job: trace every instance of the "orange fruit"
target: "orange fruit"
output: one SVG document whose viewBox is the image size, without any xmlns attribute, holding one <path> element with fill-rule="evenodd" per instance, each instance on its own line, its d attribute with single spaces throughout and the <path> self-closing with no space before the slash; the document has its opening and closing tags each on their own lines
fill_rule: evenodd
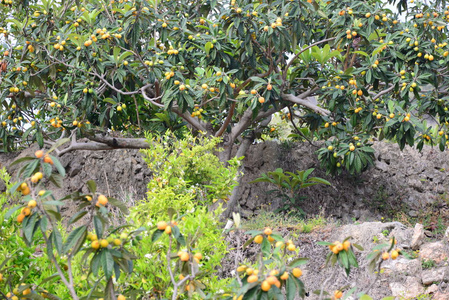
<svg viewBox="0 0 449 300">
<path fill-rule="evenodd" d="M 157 223 L 157 228 L 160 230 L 165 230 L 167 226 L 167 223 L 165 221 L 161 221 Z"/>
<path fill-rule="evenodd" d="M 271 285 L 266 281 L 263 281 L 261 285 L 261 289 L 265 292 L 269 291 L 271 289 Z"/>
<path fill-rule="evenodd" d="M 36 207 L 37 203 L 35 200 L 30 200 L 28 203 L 28 207 L 31 209 Z"/>
<path fill-rule="evenodd" d="M 392 252 L 391 250 L 391 258 L 394 260 L 399 256 L 399 252 L 397 250 L 393 250 Z"/>
<path fill-rule="evenodd" d="M 166 234 L 171 234 L 172 231 L 171 226 L 166 226 L 165 230 L 164 230 Z"/>
<path fill-rule="evenodd" d="M 26 196 L 26 195 L 30 194 L 31 191 L 29 187 L 27 186 L 23 189 L 22 190 L 22 194 Z"/>
<path fill-rule="evenodd" d="M 261 244 L 263 241 L 263 237 L 262 235 L 258 235 L 254 238 L 254 242 L 258 244 Z"/>
<path fill-rule="evenodd" d="M 194 254 L 194 258 L 195 258 L 199 260 L 201 260 L 203 257 L 204 256 L 200 253 L 196 253 Z"/>
<path fill-rule="evenodd" d="M 283 280 L 287 280 L 289 276 L 288 272 L 284 272 L 284 274 L 280 276 L 280 279 Z"/>
<path fill-rule="evenodd" d="M 25 215 L 23 214 L 19 214 L 17 217 L 17 221 L 18 223 L 22 223 L 25 217 Z"/>
<path fill-rule="evenodd" d="M 267 85 L 267 90 L 272 90 L 272 85 L 270 84 Z"/>
<path fill-rule="evenodd" d="M 258 281 L 258 276 L 256 275 L 251 275 L 247 278 L 247 282 L 250 283 L 252 283 Z"/>
<path fill-rule="evenodd" d="M 108 202 L 108 201 L 107 197 L 103 195 L 99 195 L 98 198 L 98 202 L 96 203 L 100 203 L 98 204 L 105 206 Z"/>
<path fill-rule="evenodd" d="M 106 248 L 109 244 L 109 243 L 106 239 L 102 239 L 100 242 L 100 246 L 103 248 Z"/>
<path fill-rule="evenodd" d="M 382 259 L 384 260 L 388 260 L 389 258 L 389 253 L 387 252 L 383 252 L 382 255 Z"/>
<path fill-rule="evenodd" d="M 45 163 L 49 163 L 49 164 L 53 165 L 53 163 L 52 159 L 49 155 L 45 155 L 44 160 Z"/>
<path fill-rule="evenodd" d="M 100 242 L 98 240 L 94 240 L 93 242 L 92 240 L 91 247 L 94 249 L 99 249 L 100 247 Z"/>
<path fill-rule="evenodd" d="M 35 152 L 36 159 L 37 158 L 42 158 L 44 156 L 44 152 L 41 150 L 39 150 Z"/>
<path fill-rule="evenodd" d="M 272 276 L 268 276 L 265 281 L 269 283 L 270 285 L 274 285 L 278 280 L 276 277 L 271 275 Z"/>
<path fill-rule="evenodd" d="M 299 277 L 302 275 L 302 270 L 298 268 L 294 268 L 292 271 L 292 275 L 298 278 Z"/>
<path fill-rule="evenodd" d="M 180 256 L 180 260 L 182 261 L 186 261 L 185 262 L 189 260 L 190 256 L 187 252 L 183 252 Z"/>
<path fill-rule="evenodd" d="M 345 241 L 343 244 L 343 248 L 345 251 L 349 251 L 348 250 L 350 247 L 351 243 L 349 241 Z"/>
<path fill-rule="evenodd" d="M 343 292 L 339 290 L 336 290 L 334 293 L 334 297 L 335 299 L 339 299 L 342 298 L 343 294 Z"/>
<path fill-rule="evenodd" d="M 126 297 L 120 294 L 117 298 L 117 300 L 126 300 Z"/>
<path fill-rule="evenodd" d="M 121 241 L 120 239 L 114 239 L 113 242 L 115 246 L 120 246 L 122 242 Z"/>
<path fill-rule="evenodd" d="M 272 232 L 271 228 L 267 227 L 266 229 L 265 227 L 264 234 L 268 235 L 271 235 L 272 233 Z"/>
<path fill-rule="evenodd" d="M 30 208 L 26 207 L 22 209 L 21 214 L 22 214 L 26 216 L 30 215 L 31 211 Z"/>
</svg>

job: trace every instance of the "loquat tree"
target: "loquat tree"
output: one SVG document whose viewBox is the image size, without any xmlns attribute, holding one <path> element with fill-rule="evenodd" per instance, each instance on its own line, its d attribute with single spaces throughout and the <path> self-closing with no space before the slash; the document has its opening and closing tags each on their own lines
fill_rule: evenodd
<svg viewBox="0 0 449 300">
<path fill-rule="evenodd" d="M 319 158 L 330 173 L 339 173 L 344 168 L 352 172 L 360 172 L 372 162 L 374 150 L 371 146 L 373 139 L 387 139 L 397 142 L 401 149 L 407 144 L 421 149 L 424 144 L 438 145 L 444 151 L 448 145 L 448 64 L 447 25 L 449 13 L 445 1 L 382 1 L 262 0 L 258 1 L 240 0 L 221 1 L 211 0 L 187 1 L 133 0 L 21 1 L 1 0 L 0 24 L 2 33 L 0 142 L 4 152 L 37 140 L 40 146 L 70 142 L 69 146 L 55 151 L 59 155 L 78 149 L 99 150 L 121 148 L 147 148 L 148 144 L 142 136 L 145 131 L 164 131 L 168 129 L 181 133 L 188 129 L 223 138 L 221 160 L 229 160 L 234 144 L 239 146 L 236 156 L 242 156 L 255 138 L 270 130 L 268 125 L 274 113 L 282 112 L 301 136 L 301 128 L 309 128 L 312 139 L 327 140 L 318 152 Z M 88 142 L 76 142 L 80 137 L 87 138 Z"/>
</svg>

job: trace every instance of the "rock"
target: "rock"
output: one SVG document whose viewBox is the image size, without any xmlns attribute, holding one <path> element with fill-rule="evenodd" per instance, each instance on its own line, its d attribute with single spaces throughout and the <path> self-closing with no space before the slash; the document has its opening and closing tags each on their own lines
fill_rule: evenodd
<svg viewBox="0 0 449 300">
<path fill-rule="evenodd" d="M 386 163 L 382 161 L 377 161 L 376 159 L 375 165 L 376 169 L 378 169 L 384 172 L 387 172 L 389 169 L 388 163 L 387 165 Z"/>
<path fill-rule="evenodd" d="M 439 291 L 433 295 L 432 299 L 435 300 L 445 300 L 449 299 L 449 293 L 444 293 L 440 291 Z"/>
<path fill-rule="evenodd" d="M 75 176 L 81 171 L 83 167 L 82 166 L 79 162 L 76 162 L 72 165 L 71 166 L 70 177 L 74 177 Z"/>
<path fill-rule="evenodd" d="M 437 290 L 439 289 L 437 285 L 435 284 L 433 284 L 426 289 L 426 294 L 433 294 L 439 291 Z"/>
<path fill-rule="evenodd" d="M 408 276 L 418 274 L 422 271 L 422 267 L 421 262 L 417 259 L 409 259 L 402 257 L 401 257 L 396 260 L 391 260 L 393 263 L 395 270 L 396 273 L 399 273 L 404 274 Z"/>
<path fill-rule="evenodd" d="M 424 293 L 425 289 L 424 288 L 416 277 L 407 276 L 405 283 L 400 282 L 396 282 L 390 283 L 390 288 L 393 296 L 401 298 L 411 299 L 416 297 Z"/>
<path fill-rule="evenodd" d="M 441 268 L 437 268 L 425 270 L 421 273 L 421 279 L 423 284 L 426 285 L 432 284 L 432 283 L 441 281 L 446 280 L 449 278 L 449 269 L 446 267 L 439 267 Z"/>
<path fill-rule="evenodd" d="M 388 222 L 384 223 L 380 222 L 367 222 L 360 224 L 353 224 L 345 225 L 340 228 L 335 232 L 331 238 L 331 240 L 342 240 L 351 235 L 353 241 L 361 246 L 366 249 L 372 248 L 373 244 L 373 237 L 376 236 L 380 241 L 384 242 L 388 242 L 389 238 L 387 238 L 382 234 L 385 230 L 397 233 L 394 235 L 401 236 L 408 236 L 401 232 L 407 230 L 406 226 L 399 222 Z M 398 242 L 402 242 L 400 238 L 398 238 Z"/>
<path fill-rule="evenodd" d="M 410 210 L 408 213 L 409 216 L 415 218 L 413 217 L 418 217 L 418 212 L 414 210 Z"/>
<path fill-rule="evenodd" d="M 423 243 L 424 235 L 424 228 L 422 224 L 417 223 L 414 228 L 414 230 L 410 245 L 410 247 L 414 250 L 420 249 L 419 248 L 419 246 Z"/>
<path fill-rule="evenodd" d="M 448 227 L 445 232 L 444 237 L 447 239 L 449 239 L 449 227 Z"/>
<path fill-rule="evenodd" d="M 420 248 L 419 256 L 421 260 L 432 260 L 438 263 L 442 262 L 444 260 L 448 259 L 449 255 L 446 245 L 443 242 L 440 241 L 436 242 L 423 244 Z"/>
</svg>

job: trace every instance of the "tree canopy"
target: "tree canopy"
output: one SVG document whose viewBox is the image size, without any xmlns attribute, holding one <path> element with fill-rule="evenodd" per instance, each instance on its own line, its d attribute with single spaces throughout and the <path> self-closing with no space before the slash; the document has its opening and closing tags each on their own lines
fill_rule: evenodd
<svg viewBox="0 0 449 300">
<path fill-rule="evenodd" d="M 402 149 L 406 144 L 422 148 L 425 143 L 436 144 L 444 151 L 448 145 L 449 93 L 447 27 L 449 12 L 444 6 L 446 1 L 434 1 L 429 5 L 421 1 L 395 1 L 399 8 L 393 12 L 384 1 L 248 0 L 215 1 L 160 0 L 18 1 L 2 0 L 0 25 L 2 34 L 0 142 L 4 151 L 10 151 L 22 144 L 37 141 L 40 145 L 64 142 L 71 136 L 70 146 L 58 154 L 77 149 L 110 149 L 124 147 L 142 148 L 146 145 L 140 138 L 145 131 L 181 131 L 187 128 L 223 138 L 225 156 L 230 157 L 232 145 L 249 141 L 262 132 L 269 132 L 268 124 L 274 112 L 282 112 L 296 129 L 309 128 L 313 139 L 326 139 L 325 145 L 318 152 L 320 159 L 330 172 L 338 172 L 345 168 L 352 172 L 363 170 L 372 160 L 374 151 L 370 146 L 374 138 L 396 141 Z M 81 144 L 75 140 L 85 136 L 91 142 Z M 434 120 L 431 127 L 424 120 L 425 116 Z"/>
</svg>

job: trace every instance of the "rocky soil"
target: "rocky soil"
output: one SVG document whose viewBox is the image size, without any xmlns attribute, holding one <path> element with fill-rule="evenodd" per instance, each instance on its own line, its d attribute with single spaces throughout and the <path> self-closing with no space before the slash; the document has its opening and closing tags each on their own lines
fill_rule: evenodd
<svg viewBox="0 0 449 300">
<path fill-rule="evenodd" d="M 273 142 L 266 142 L 251 146 L 244 161 L 244 175 L 240 191 L 239 210 L 242 215 L 249 217 L 262 208 L 276 210 L 282 203 L 267 192 L 274 187 L 264 183 L 249 183 L 265 172 L 273 171 L 278 168 L 293 172 L 310 168 L 316 168 L 312 175 L 324 178 L 331 182 L 332 186 L 317 185 L 300 191 L 305 198 L 299 205 L 306 213 L 313 215 L 320 213 L 346 223 L 356 221 L 373 221 L 388 217 L 397 217 L 398 213 L 404 212 L 406 218 L 416 218 L 426 214 L 432 215 L 425 226 L 434 226 L 442 218 L 446 218 L 449 184 L 449 158 L 446 153 L 426 146 L 421 153 L 412 148 L 406 148 L 401 152 L 396 144 L 380 142 L 375 143 L 376 157 L 375 164 L 362 174 L 357 175 L 343 174 L 337 177 L 326 175 L 324 170 L 320 167 L 315 153 L 316 149 L 307 143 L 297 144 L 280 144 Z M 151 173 L 137 150 L 91 151 L 78 151 L 66 154 L 61 159 L 69 177 L 63 189 L 56 191 L 56 196 L 79 190 L 86 191 L 85 182 L 90 179 L 97 181 L 100 191 L 109 195 L 122 198 L 128 201 L 136 201 L 145 198 L 146 184 L 149 180 Z M 0 166 L 8 166 L 15 158 L 34 154 L 36 145 L 16 154 L 0 154 Z"/>
<path fill-rule="evenodd" d="M 324 178 L 331 182 L 332 186 L 314 186 L 301 192 L 307 198 L 298 205 L 309 215 L 319 214 L 340 224 L 349 224 L 341 226 L 332 225 L 320 228 L 311 233 L 298 235 L 294 242 L 301 247 L 298 255 L 311 258 L 310 263 L 305 266 L 303 279 L 310 293 L 308 299 L 316 299 L 312 291 L 320 288 L 323 283 L 330 292 L 338 287 L 356 285 L 365 291 L 375 281 L 369 292 L 375 299 L 393 295 L 400 299 L 449 299 L 449 268 L 447 262 L 449 255 L 448 236 L 443 234 L 449 222 L 447 210 L 449 183 L 449 158 L 446 153 L 427 147 L 420 153 L 410 147 L 400 152 L 397 145 L 379 142 L 374 145 L 376 152 L 376 164 L 362 174 L 355 176 L 346 174 L 336 177 L 329 176 L 320 168 L 315 153 L 316 149 L 308 144 L 278 144 L 272 141 L 253 145 L 244 161 L 244 173 L 238 209 L 245 218 L 255 217 L 260 209 L 276 210 L 282 203 L 268 193 L 273 187 L 263 183 L 249 183 L 262 173 L 281 168 L 287 171 L 294 171 L 315 168 L 313 175 Z M 152 174 L 137 150 L 91 151 L 78 151 L 64 155 L 61 160 L 67 171 L 68 177 L 63 188 L 55 191 L 56 198 L 78 190 L 87 191 L 86 182 L 91 179 L 96 181 L 100 192 L 120 198 L 130 205 L 145 198 L 146 184 Z M 347 277 L 341 269 L 337 271 L 323 267 L 328 248 L 316 245 L 317 241 L 341 240 L 350 235 L 354 241 L 366 249 L 358 254 L 361 267 Z M 409 260 L 401 257 L 394 261 L 384 262 L 381 277 L 375 280 L 376 275 L 367 271 L 366 256 L 376 244 L 389 239 L 393 235 L 399 240 L 398 246 L 417 258 Z M 32 155 L 37 148 L 33 146 L 19 153 L 11 154 L 0 154 L 0 167 L 9 165 L 16 158 Z M 223 276 L 230 275 L 234 260 L 231 255 L 224 264 Z M 255 249 L 248 248 L 245 253 L 246 258 L 253 259 Z M 231 243 L 230 247 L 235 247 L 232 232 L 227 238 Z M 372 222 L 388 219 L 398 220 L 402 222 Z M 280 228 L 283 235 L 290 234 L 289 230 Z M 414 228 L 416 222 L 424 223 Z M 0 191 L 5 190 L 0 182 Z M 11 174 L 18 167 L 12 167 Z M 66 214 L 72 214 L 69 208 Z"/>
<path fill-rule="evenodd" d="M 378 300 L 388 296 L 395 296 L 395 299 L 405 300 L 420 299 L 432 299 L 445 300 L 449 299 L 449 269 L 448 262 L 449 254 L 448 239 L 449 229 L 443 239 L 436 241 L 429 240 L 422 225 L 418 224 L 413 228 L 405 226 L 399 222 L 367 222 L 359 224 L 352 224 L 341 226 L 330 225 L 319 228 L 310 233 L 300 234 L 294 241 L 300 248 L 298 257 L 310 257 L 309 263 L 302 267 L 303 273 L 302 279 L 305 284 L 308 294 L 307 299 L 320 299 L 313 291 L 321 289 L 332 292 L 343 287 L 347 290 L 357 286 L 357 292 L 366 292 L 374 299 Z M 316 245 L 320 241 L 327 241 L 332 242 L 336 240 L 343 241 L 348 236 L 352 236 L 351 241 L 360 245 L 365 249 L 361 251 L 355 250 L 360 267 L 352 270 L 348 277 L 339 266 L 331 267 L 325 265 L 325 258 L 329 251 L 328 247 Z M 408 253 L 411 259 L 400 256 L 395 260 L 389 259 L 382 264 L 379 276 L 368 269 L 368 262 L 366 258 L 376 245 L 389 242 L 392 237 L 398 240 L 397 247 Z M 253 243 L 250 247 L 241 253 L 238 261 L 255 259 L 260 246 Z M 229 270 L 235 269 L 235 255 L 239 254 L 233 250 L 229 255 L 224 263 L 224 269 Z M 231 248 L 237 247 L 237 238 L 235 233 L 230 233 L 227 237 Z M 288 237 L 292 232 L 286 229 L 278 228 L 281 234 Z M 249 237 L 239 233 L 239 237 L 243 244 Z M 234 276 L 235 272 L 227 271 L 225 276 Z"/>
</svg>

